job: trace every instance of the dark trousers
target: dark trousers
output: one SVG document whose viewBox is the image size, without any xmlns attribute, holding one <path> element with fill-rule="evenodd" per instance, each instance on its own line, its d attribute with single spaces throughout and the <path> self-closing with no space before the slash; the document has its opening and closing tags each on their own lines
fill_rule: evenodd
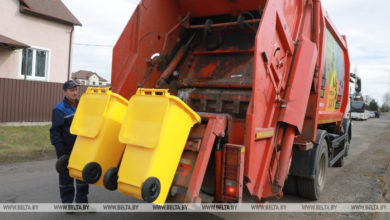
<svg viewBox="0 0 390 220">
<path fill-rule="evenodd" d="M 61 175 L 60 173 L 59 178 L 59 187 L 60 195 L 62 203 L 73 203 L 74 198 L 76 203 L 88 203 L 88 199 L 87 196 L 89 192 L 89 185 L 85 182 L 76 179 L 76 181 L 67 174 Z M 64 150 L 64 151 L 61 152 L 56 149 L 57 158 L 59 158 L 63 155 L 65 154 L 70 155 L 73 147 L 71 146 L 66 146 Z M 76 189 L 76 199 L 75 196 L 75 187 Z M 74 182 L 76 182 L 76 187 L 74 186 Z"/>
<path fill-rule="evenodd" d="M 64 203 L 73 203 L 74 198 L 75 194 L 74 179 L 72 178 L 67 174 L 65 175 L 59 175 L 59 184 L 60 196 L 63 204 Z M 76 197 L 75 199 L 76 203 L 88 203 L 88 199 L 87 196 L 89 192 L 89 185 L 86 183 L 82 181 L 76 179 Z"/>
</svg>

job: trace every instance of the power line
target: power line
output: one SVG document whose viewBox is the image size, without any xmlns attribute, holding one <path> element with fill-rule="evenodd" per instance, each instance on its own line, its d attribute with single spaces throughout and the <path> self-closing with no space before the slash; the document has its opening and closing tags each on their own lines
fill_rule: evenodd
<svg viewBox="0 0 390 220">
<path fill-rule="evenodd" d="M 108 45 L 94 44 L 79 43 L 74 43 L 74 45 L 84 46 L 88 46 L 101 47 L 113 47 L 113 45 Z"/>
</svg>

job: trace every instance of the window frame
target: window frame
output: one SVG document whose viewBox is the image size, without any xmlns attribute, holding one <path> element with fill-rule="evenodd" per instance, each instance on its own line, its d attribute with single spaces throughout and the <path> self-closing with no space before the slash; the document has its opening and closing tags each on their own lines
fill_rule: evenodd
<svg viewBox="0 0 390 220">
<path fill-rule="evenodd" d="M 32 57 L 32 63 L 31 76 L 26 76 L 27 80 L 44 81 L 49 81 L 50 77 L 51 49 L 42 47 L 35 46 L 31 46 L 31 47 L 25 49 L 29 49 L 33 50 Z M 44 77 L 36 76 L 36 58 L 37 50 L 42 50 L 47 52 L 46 60 L 45 65 L 45 75 Z M 23 49 L 20 49 L 19 54 L 19 59 L 18 78 L 20 79 L 24 79 L 25 77 L 22 73 Z"/>
</svg>

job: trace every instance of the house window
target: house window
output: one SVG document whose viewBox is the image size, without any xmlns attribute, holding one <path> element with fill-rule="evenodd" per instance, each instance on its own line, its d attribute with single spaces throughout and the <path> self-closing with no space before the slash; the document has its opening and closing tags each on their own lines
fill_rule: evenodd
<svg viewBox="0 0 390 220">
<path fill-rule="evenodd" d="M 29 49 L 23 49 L 22 54 L 22 75 L 32 76 L 32 64 L 33 54 L 33 50 Z M 27 67 L 27 72 L 25 72 L 26 70 Z M 27 50 L 27 54 L 26 52 Z M 27 61 L 27 65 L 26 63 Z"/>
<path fill-rule="evenodd" d="M 48 69 L 49 55 L 50 55 L 48 50 L 32 48 L 22 49 L 21 69 L 21 73 L 20 74 L 23 78 L 25 74 L 26 75 L 28 79 L 46 80 L 48 77 Z"/>
</svg>

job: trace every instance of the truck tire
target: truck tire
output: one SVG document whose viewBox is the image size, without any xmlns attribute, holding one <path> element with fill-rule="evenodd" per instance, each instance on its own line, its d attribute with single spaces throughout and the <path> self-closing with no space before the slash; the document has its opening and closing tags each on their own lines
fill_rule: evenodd
<svg viewBox="0 0 390 220">
<path fill-rule="evenodd" d="M 108 169 L 103 178 L 103 183 L 106 189 L 113 191 L 117 189 L 118 172 L 118 168 L 114 167 L 109 169 Z"/>
<path fill-rule="evenodd" d="M 344 154 L 346 158 L 348 156 L 349 152 L 350 143 L 348 137 L 347 140 L 346 140 L 344 148 L 345 148 L 345 154 Z"/>
<path fill-rule="evenodd" d="M 297 192 L 297 177 L 293 175 L 289 175 L 284 184 L 283 191 L 284 193 L 292 195 L 298 195 Z"/>
<path fill-rule="evenodd" d="M 92 184 L 96 183 L 100 178 L 102 173 L 102 171 L 101 167 L 98 163 L 94 162 L 89 162 L 91 163 L 86 164 L 82 171 L 82 176 L 85 182 Z"/>
<path fill-rule="evenodd" d="M 327 143 L 324 137 L 320 142 L 319 148 L 320 147 L 321 147 L 318 158 L 316 162 L 315 176 L 314 179 L 302 177 L 298 177 L 297 182 L 297 187 L 299 195 L 302 197 L 313 200 L 318 200 L 323 189 L 326 181 L 326 173 L 328 165 L 328 156 Z"/>
</svg>

